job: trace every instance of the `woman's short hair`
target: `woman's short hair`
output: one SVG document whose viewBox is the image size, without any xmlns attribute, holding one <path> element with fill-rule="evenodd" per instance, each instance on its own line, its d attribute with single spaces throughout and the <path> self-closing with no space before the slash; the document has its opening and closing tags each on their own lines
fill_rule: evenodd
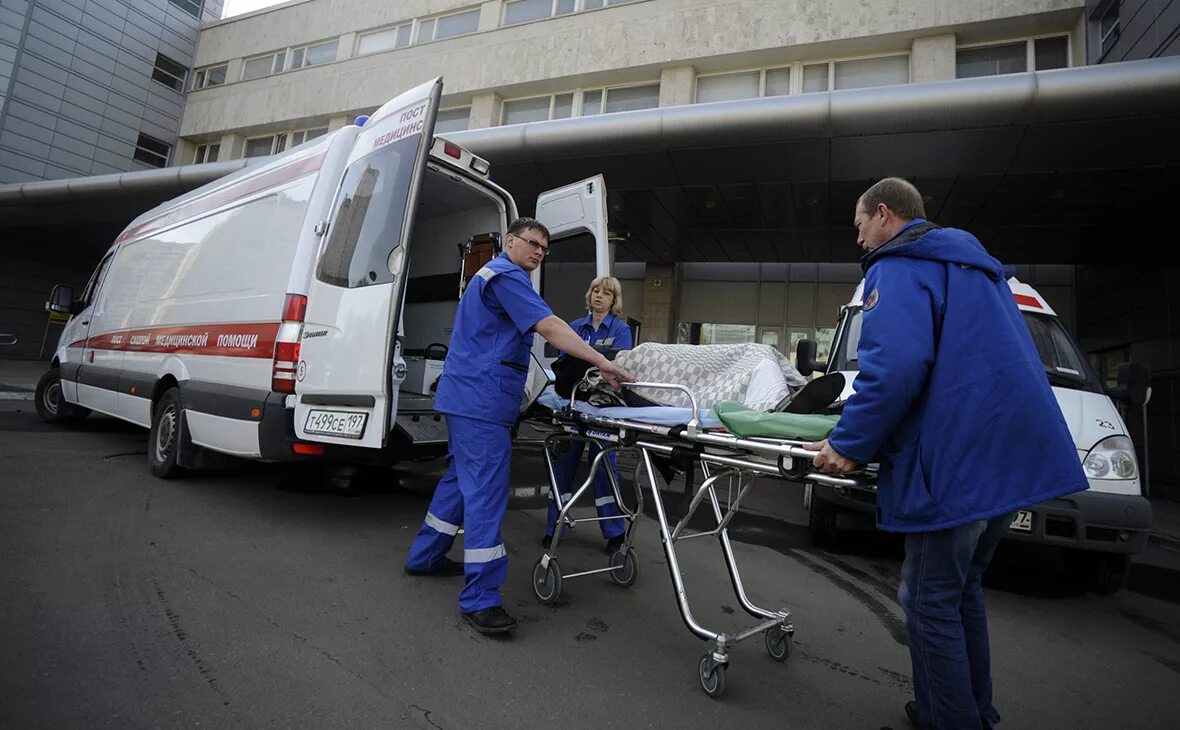
<svg viewBox="0 0 1180 730">
<path fill-rule="evenodd" d="M 590 301 L 592 292 L 595 287 L 600 287 L 604 289 L 612 295 L 612 303 L 609 312 L 617 317 L 622 316 L 623 306 L 623 296 L 620 282 L 617 278 L 609 276 L 596 277 L 590 284 L 585 295 L 585 302 L 587 309 L 590 309 Z"/>
</svg>

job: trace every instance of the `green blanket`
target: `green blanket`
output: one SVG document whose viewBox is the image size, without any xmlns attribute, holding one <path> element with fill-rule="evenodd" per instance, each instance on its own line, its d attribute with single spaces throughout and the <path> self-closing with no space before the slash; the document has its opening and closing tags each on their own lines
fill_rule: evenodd
<svg viewBox="0 0 1180 730">
<path fill-rule="evenodd" d="M 731 433 L 743 437 L 755 436 L 813 441 L 819 441 L 827 437 L 834 428 L 840 416 L 757 411 L 746 407 L 735 401 L 721 401 L 712 408 L 712 415 L 722 422 Z"/>
</svg>

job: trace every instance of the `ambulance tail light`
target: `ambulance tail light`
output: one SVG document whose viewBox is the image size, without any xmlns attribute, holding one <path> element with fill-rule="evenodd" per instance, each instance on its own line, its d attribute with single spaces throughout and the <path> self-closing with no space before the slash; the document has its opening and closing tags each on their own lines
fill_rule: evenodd
<svg viewBox="0 0 1180 730">
<path fill-rule="evenodd" d="M 449 142 L 445 142 L 444 147 L 444 153 L 449 156 L 457 160 L 462 158 L 462 149 L 456 144 Z"/>
<path fill-rule="evenodd" d="M 470 167 L 476 172 L 487 177 L 490 171 L 490 166 L 488 161 L 478 157 L 473 156 Z"/>
<path fill-rule="evenodd" d="M 296 374 L 300 357 L 300 340 L 302 333 L 302 325 L 306 314 L 307 296 L 288 294 L 285 299 L 281 324 L 276 339 L 272 372 L 272 391 L 282 393 L 295 393 Z"/>
</svg>

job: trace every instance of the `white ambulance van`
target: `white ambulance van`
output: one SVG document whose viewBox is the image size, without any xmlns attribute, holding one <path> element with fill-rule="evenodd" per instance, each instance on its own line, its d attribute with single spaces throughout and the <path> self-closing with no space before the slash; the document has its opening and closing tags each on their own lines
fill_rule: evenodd
<svg viewBox="0 0 1180 730">
<path fill-rule="evenodd" d="M 313 459 L 328 463 L 383 463 L 446 453 L 446 429 L 434 409 L 427 373 L 438 374 L 438 362 L 424 363 L 428 355 L 445 355 L 462 284 L 495 253 L 517 211 L 512 195 L 489 180 L 489 162 L 432 133 L 443 83 L 436 78 L 386 103 L 370 117 L 166 202 L 135 219 L 119 236 L 77 299 L 67 286 L 56 286 L 46 308 L 73 314 L 34 397 L 43 419 L 68 422 L 94 410 L 150 428 L 148 460 L 155 475 L 168 478 L 216 453 L 270 461 Z M 553 248 L 575 239 L 583 251 L 592 245 L 597 275 L 609 274 L 605 192 L 601 175 L 539 196 L 536 217 L 550 228 Z M 540 291 L 540 269 L 531 278 Z"/>
<path fill-rule="evenodd" d="M 1062 547 L 1065 566 L 1083 586 L 1099 592 L 1115 592 L 1122 584 L 1129 566 L 1129 556 L 1145 549 L 1152 522 L 1151 504 L 1143 495 L 1140 470 L 1129 432 L 1111 395 L 1133 408 L 1143 408 L 1148 397 L 1150 374 L 1145 365 L 1125 364 L 1119 368 L 1119 388 L 1108 395 L 1086 358 L 1053 309 L 1034 288 L 1011 277 L 1008 282 L 1042 359 L 1046 374 L 1071 433 L 1090 485 L 1088 490 L 1019 510 L 1009 528 L 1008 538 Z M 863 297 L 863 280 L 842 312 L 827 363 L 816 363 L 815 342 L 801 342 L 797 352 L 798 367 L 805 375 L 815 371 L 844 374 L 843 402 L 855 392 Z M 855 513 L 875 513 L 875 491 L 810 484 L 806 488 L 812 538 L 821 543 L 833 540 L 843 523 L 872 524 L 868 519 L 856 519 Z"/>
</svg>

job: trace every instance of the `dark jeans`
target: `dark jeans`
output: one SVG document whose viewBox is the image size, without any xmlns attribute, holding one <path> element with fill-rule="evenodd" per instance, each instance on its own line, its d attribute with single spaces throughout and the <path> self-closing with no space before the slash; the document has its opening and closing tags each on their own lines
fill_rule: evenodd
<svg viewBox="0 0 1180 730">
<path fill-rule="evenodd" d="M 1000 716 L 992 704 L 989 639 L 981 579 L 1013 516 L 1008 514 L 946 530 L 907 534 L 898 598 L 905 611 L 913 671 L 918 727 L 945 730 L 987 727 L 999 722 Z"/>
</svg>

